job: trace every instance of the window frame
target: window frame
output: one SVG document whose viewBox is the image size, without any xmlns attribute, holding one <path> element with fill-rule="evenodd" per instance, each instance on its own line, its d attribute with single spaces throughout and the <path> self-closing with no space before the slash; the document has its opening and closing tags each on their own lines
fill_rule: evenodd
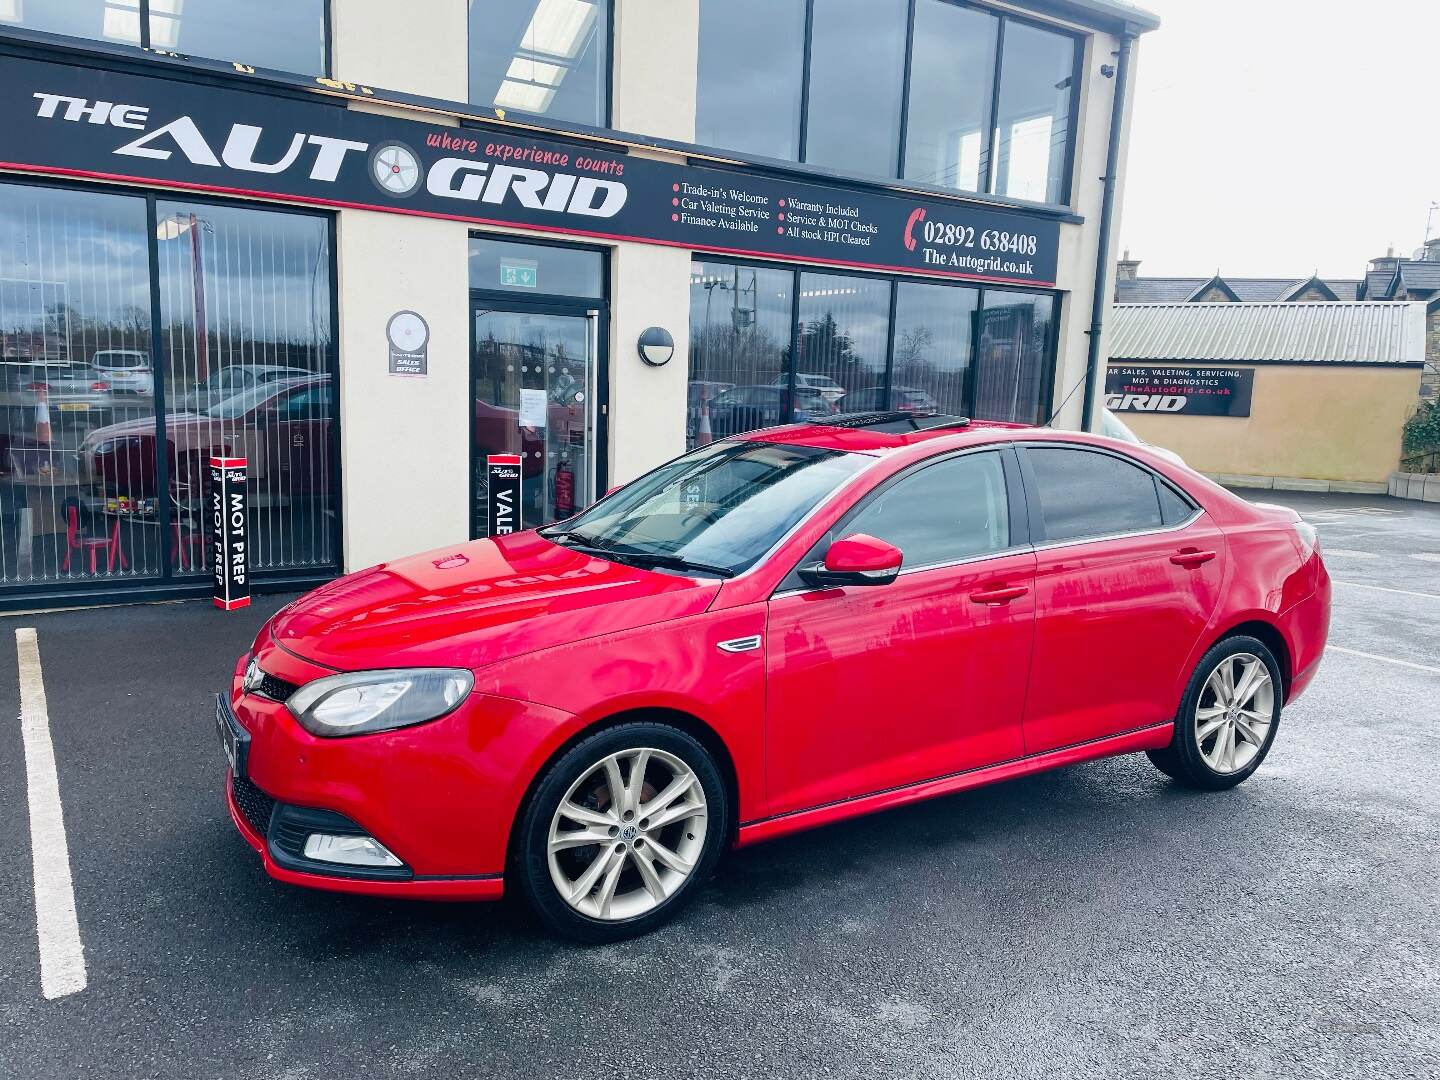
<svg viewBox="0 0 1440 1080">
<path fill-rule="evenodd" d="M 998 20 L 992 68 L 992 82 L 986 134 L 986 164 L 980 190 L 974 192 L 907 179 L 904 174 L 910 122 L 909 107 L 912 94 L 914 39 L 918 0 L 908 0 L 897 148 L 888 176 L 850 174 L 808 163 L 809 112 L 815 0 L 803 0 L 805 6 L 797 155 L 795 161 L 744 157 L 761 165 L 792 171 L 799 165 L 803 171 L 884 186 L 900 186 L 949 197 L 998 199 L 1015 206 L 1072 210 L 1074 201 L 1074 175 L 1077 150 L 1076 137 L 1087 44 L 1097 31 L 1084 32 L 1010 10 L 968 0 L 929 0 L 984 13 Z M 1067 121 L 1067 136 L 1061 188 L 1054 202 L 1027 200 L 995 194 L 992 190 L 1006 27 L 1012 21 L 1072 40 L 1071 92 Z M 735 149 L 697 145 L 697 149 L 714 151 L 716 155 L 736 159 Z M 703 93 L 697 72 L 696 95 Z"/>
<path fill-rule="evenodd" d="M 605 100 L 600 122 L 596 125 L 564 121 L 558 122 L 547 116 L 516 110 L 506 110 L 517 114 L 525 123 L 535 123 L 547 129 L 547 133 L 563 137 L 565 131 L 613 131 L 616 5 L 623 0 L 605 0 L 605 21 L 604 38 L 606 53 L 601 78 L 605 93 Z M 466 13 L 465 71 L 466 79 L 465 104 L 493 111 L 493 106 L 475 102 L 470 89 L 473 63 L 473 51 L 471 46 L 470 13 L 468 3 Z M 327 26 L 329 9 L 334 0 L 325 0 L 327 11 Z"/>
<path fill-rule="evenodd" d="M 935 454 L 908 465 L 876 484 L 841 515 L 792 566 L 770 596 L 772 600 L 785 595 L 820 592 L 843 587 L 834 585 L 816 586 L 805 582 L 800 575 L 801 570 L 817 565 L 817 552 L 821 554 L 834 542 L 849 534 L 850 526 L 872 503 L 894 487 L 930 467 L 961 458 L 986 453 L 995 454 L 1000 458 L 1004 480 L 1009 529 L 1009 544 L 1003 548 L 972 555 L 913 566 L 903 564 L 897 577 L 988 561 L 1032 549 L 1031 519 L 1027 510 L 1021 465 L 1012 445 L 990 443 Z"/>
<path fill-rule="evenodd" d="M 1145 462 L 1107 447 L 1059 440 L 1034 440 L 1014 443 L 1024 485 L 1029 529 L 1033 549 L 1038 551 L 1174 532 L 1189 528 L 1205 511 L 1186 491 Z M 1160 516 L 1160 525 L 1154 528 L 1120 530 L 1115 532 L 1052 540 L 1047 537 L 1037 475 L 1034 470 L 1031 451 L 1045 449 L 1058 449 L 1084 452 L 1117 459 L 1148 474 L 1156 488 L 1156 509 Z M 1191 508 L 1191 513 L 1175 524 L 1165 525 L 1159 498 L 1160 485 L 1167 487 Z"/>
<path fill-rule="evenodd" d="M 166 445 L 170 387 L 164 374 L 168 360 L 162 319 L 157 206 L 161 202 L 179 202 L 291 214 L 325 221 L 328 250 L 330 340 L 324 351 L 326 373 L 336 389 L 335 410 L 329 422 L 329 481 L 333 506 L 331 526 L 334 562 L 324 566 L 250 570 L 256 595 L 316 587 L 345 573 L 344 492 L 341 447 L 341 411 L 339 405 L 339 292 L 337 214 L 323 209 L 252 200 L 211 196 L 204 193 L 103 182 L 79 182 L 60 178 L 19 174 L 0 174 L 0 195 L 9 187 L 55 189 L 125 196 L 141 202 L 145 207 L 148 284 L 146 290 L 150 335 L 150 364 L 155 376 L 154 390 L 156 447 Z M 0 612 L 27 608 L 39 603 L 61 607 L 112 600 L 127 602 L 209 596 L 214 586 L 209 576 L 180 574 L 173 565 L 171 500 L 158 499 L 157 516 L 162 560 L 158 574 L 121 578 L 103 577 L 40 581 L 0 587 Z M 156 453 L 156 489 L 168 490 L 170 466 L 169 453 Z"/>
</svg>

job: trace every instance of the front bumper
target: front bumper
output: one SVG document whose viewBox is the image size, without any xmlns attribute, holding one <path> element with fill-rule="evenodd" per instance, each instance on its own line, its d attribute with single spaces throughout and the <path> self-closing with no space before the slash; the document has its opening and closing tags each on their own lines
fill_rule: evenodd
<svg viewBox="0 0 1440 1080">
<path fill-rule="evenodd" d="M 226 798 L 232 820 L 274 879 L 340 892 L 436 899 L 496 899 L 502 894 L 509 837 L 531 779 L 577 726 L 572 715 L 528 702 L 474 693 L 460 709 L 438 720 L 395 731 L 340 738 L 319 738 L 305 731 L 280 702 L 242 690 L 245 657 L 237 664 L 227 700 L 236 721 L 250 736 L 242 782 L 227 774 Z M 405 866 L 382 871 L 325 864 L 299 857 L 303 838 L 287 841 L 283 827 L 306 812 L 325 813 L 384 844 Z M 263 670 L 283 685 L 298 686 L 333 672 L 288 653 L 263 634 L 254 655 Z M 316 832 L 344 831 L 317 827 Z"/>
</svg>

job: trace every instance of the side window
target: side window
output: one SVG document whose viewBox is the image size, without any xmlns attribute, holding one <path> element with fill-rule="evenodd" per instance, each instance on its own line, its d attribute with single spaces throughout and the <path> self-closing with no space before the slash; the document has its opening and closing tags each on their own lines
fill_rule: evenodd
<svg viewBox="0 0 1440 1080">
<path fill-rule="evenodd" d="M 841 530 L 844 534 L 867 533 L 899 547 L 904 556 L 903 568 L 912 569 L 1003 550 L 1010 546 L 1008 505 L 1003 467 L 999 453 L 985 452 L 947 459 L 919 469 L 874 496 Z"/>
<path fill-rule="evenodd" d="M 1193 506 L 1165 483 L 1157 481 L 1157 488 L 1159 495 L 1163 522 L 1167 526 L 1177 525 L 1189 518 L 1194 512 Z"/>
<path fill-rule="evenodd" d="M 1038 487 L 1038 500 L 1044 527 L 1044 540 L 1052 542 L 1161 528 L 1163 521 L 1155 479 L 1149 471 L 1109 454 L 1057 447 L 1030 447 L 1027 452 Z"/>
</svg>

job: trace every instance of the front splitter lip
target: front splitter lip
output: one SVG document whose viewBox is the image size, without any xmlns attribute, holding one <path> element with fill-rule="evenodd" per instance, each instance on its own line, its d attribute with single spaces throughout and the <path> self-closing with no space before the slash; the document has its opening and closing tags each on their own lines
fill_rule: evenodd
<svg viewBox="0 0 1440 1080">
<path fill-rule="evenodd" d="M 270 854 L 265 839 L 253 830 L 235 803 L 230 775 L 227 769 L 225 787 L 226 805 L 232 822 L 245 840 L 261 856 L 263 868 L 270 877 L 287 884 L 328 891 L 360 895 L 439 901 L 498 901 L 504 894 L 503 876 L 498 874 L 470 877 L 419 877 L 401 881 L 372 880 L 323 875 L 291 870 L 278 865 Z"/>
</svg>

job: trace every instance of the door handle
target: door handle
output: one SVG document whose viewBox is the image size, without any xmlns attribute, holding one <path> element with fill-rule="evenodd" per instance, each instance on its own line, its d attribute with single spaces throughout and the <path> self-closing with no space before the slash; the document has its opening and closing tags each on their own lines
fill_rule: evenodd
<svg viewBox="0 0 1440 1080">
<path fill-rule="evenodd" d="M 1174 564 L 1189 569 L 1195 569 L 1216 558 L 1217 552 L 1210 550 L 1204 551 L 1193 549 L 1188 549 L 1175 554 L 1170 557 L 1170 561 Z"/>
<path fill-rule="evenodd" d="M 972 602 L 985 605 L 1001 605 L 1025 596 L 1029 591 L 1028 587 L 1022 586 L 1007 586 L 973 593 L 969 596 Z"/>
</svg>

